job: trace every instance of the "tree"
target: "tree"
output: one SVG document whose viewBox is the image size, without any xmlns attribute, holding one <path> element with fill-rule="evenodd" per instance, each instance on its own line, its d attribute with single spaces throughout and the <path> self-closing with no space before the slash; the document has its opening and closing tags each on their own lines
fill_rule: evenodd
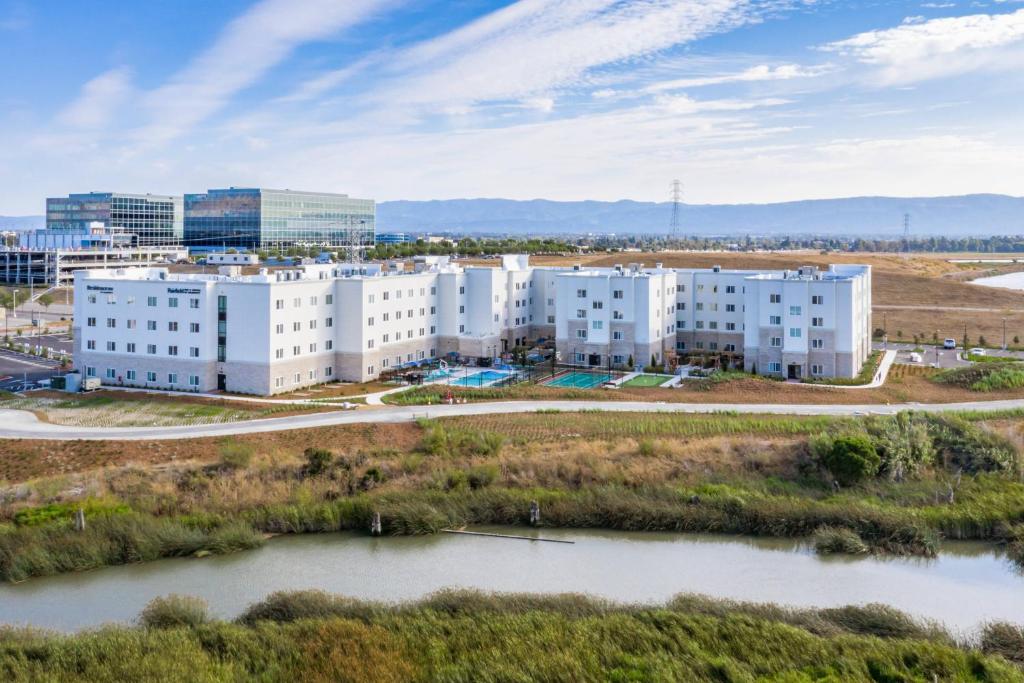
<svg viewBox="0 0 1024 683">
<path fill-rule="evenodd" d="M 978 341 L 978 345 L 982 347 L 986 346 L 986 338 L 982 335 L 980 335 Z"/>
<path fill-rule="evenodd" d="M 629 355 L 629 356 L 627 360 L 627 367 L 631 370 L 634 366 L 634 359 L 632 355 Z"/>
<path fill-rule="evenodd" d="M 312 476 L 318 475 L 327 469 L 333 460 L 333 454 L 330 450 L 314 448 L 310 447 L 303 452 L 306 459 L 306 473 Z"/>
<path fill-rule="evenodd" d="M 821 463 L 835 478 L 841 485 L 852 485 L 866 478 L 875 476 L 879 470 L 881 459 L 870 439 L 866 435 L 853 434 L 840 436 L 832 439 L 830 445 L 818 448 L 818 455 Z"/>
<path fill-rule="evenodd" d="M 1020 339 L 1018 335 L 1015 335 L 1013 338 L 1013 343 L 1016 345 L 1020 343 Z"/>
</svg>

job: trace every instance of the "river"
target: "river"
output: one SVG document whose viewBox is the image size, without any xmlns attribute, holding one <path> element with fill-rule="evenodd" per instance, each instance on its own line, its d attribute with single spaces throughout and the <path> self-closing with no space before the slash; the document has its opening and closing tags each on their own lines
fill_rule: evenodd
<svg viewBox="0 0 1024 683">
<path fill-rule="evenodd" d="M 970 282 L 973 284 L 990 287 L 1004 288 L 1018 290 L 1024 290 L 1024 272 L 1013 272 L 1000 275 L 975 279 Z"/>
<path fill-rule="evenodd" d="M 167 560 L 37 579 L 0 586 L 0 623 L 22 624 L 68 632 L 109 622 L 131 622 L 151 598 L 172 593 L 196 595 L 207 600 L 214 615 L 229 619 L 273 591 L 315 588 L 363 599 L 394 601 L 418 598 L 447 586 L 506 592 L 582 592 L 624 602 L 661 602 L 682 591 L 740 600 L 804 606 L 885 603 L 917 616 L 938 620 L 955 632 L 968 634 L 988 620 L 1024 621 L 1024 577 L 988 546 L 974 543 L 946 543 L 938 559 L 820 557 L 794 540 L 662 533 L 567 530 L 542 530 L 545 537 L 576 541 L 574 545 L 460 535 L 378 538 L 345 534 L 302 535 L 276 538 L 260 549 L 226 556 Z M 509 533 L 535 533 L 518 529 Z"/>
</svg>

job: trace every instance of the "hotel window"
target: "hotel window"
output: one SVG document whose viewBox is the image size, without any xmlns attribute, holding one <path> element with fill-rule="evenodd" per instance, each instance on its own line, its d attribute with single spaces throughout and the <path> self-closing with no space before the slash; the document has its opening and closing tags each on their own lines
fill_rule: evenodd
<svg viewBox="0 0 1024 683">
<path fill-rule="evenodd" d="M 702 284 L 698 284 L 696 288 L 698 292 L 699 291 L 703 291 L 704 287 L 704 285 Z"/>
<path fill-rule="evenodd" d="M 136 351 L 136 344 L 132 342 L 128 342 L 126 345 L 126 351 L 129 353 L 135 353 Z"/>
<path fill-rule="evenodd" d="M 735 352 L 736 350 L 736 345 L 731 343 L 726 343 L 723 348 L 727 352 Z"/>
<path fill-rule="evenodd" d="M 718 343 L 716 342 L 709 342 L 708 349 L 712 351 L 714 351 L 718 349 Z"/>
<path fill-rule="evenodd" d="M 781 325 L 781 316 L 771 315 L 769 318 L 769 325 L 776 326 Z"/>
<path fill-rule="evenodd" d="M 801 307 L 799 306 L 790 306 L 789 310 L 789 314 L 792 316 L 797 316 L 801 315 Z"/>
<path fill-rule="evenodd" d="M 126 325 L 127 329 L 136 329 L 136 320 L 130 319 L 126 321 Z"/>
<path fill-rule="evenodd" d="M 168 331 L 171 332 L 177 332 L 178 330 L 178 322 L 174 321 L 169 321 L 168 324 Z"/>
<path fill-rule="evenodd" d="M 373 316 L 369 316 L 367 320 L 367 325 L 369 326 L 373 326 L 374 324 L 374 318 Z"/>
<path fill-rule="evenodd" d="M 178 306 L 178 298 L 176 297 L 169 297 L 168 300 L 168 306 L 171 308 L 177 308 Z"/>
<path fill-rule="evenodd" d="M 280 377 L 275 377 L 275 387 L 279 388 L 284 386 L 284 377 L 282 376 L 278 376 Z"/>
<path fill-rule="evenodd" d="M 324 375 L 325 377 L 329 377 L 333 376 L 333 367 L 331 366 L 326 366 L 324 370 Z"/>
<path fill-rule="evenodd" d="M 596 300 L 592 302 L 592 308 L 596 310 L 600 310 L 603 309 L 603 301 L 600 301 Z"/>
<path fill-rule="evenodd" d="M 374 367 L 373 365 L 369 365 L 368 367 L 367 365 L 367 374 L 369 375 L 373 375 L 374 373 Z"/>
<path fill-rule="evenodd" d="M 781 303 L 781 294 L 769 294 L 769 303 L 774 304 Z"/>
<path fill-rule="evenodd" d="M 577 297 L 580 298 L 586 298 L 587 294 L 587 290 L 585 289 L 578 289 L 577 292 Z"/>
<path fill-rule="evenodd" d="M 284 358 L 284 350 L 283 348 L 279 348 L 275 350 L 275 357 L 276 359 L 280 359 Z"/>
<path fill-rule="evenodd" d="M 333 327 L 333 317 L 329 317 L 325 319 L 325 327 L 329 328 Z"/>
<path fill-rule="evenodd" d="M 178 377 L 176 373 L 169 373 L 168 376 L 168 383 L 173 385 L 178 383 Z"/>
<path fill-rule="evenodd" d="M 296 332 L 301 331 L 301 323 L 297 321 L 296 321 L 294 322 L 293 323 L 293 331 Z"/>
<path fill-rule="evenodd" d="M 802 332 L 801 328 L 791 327 L 789 330 L 789 336 L 792 338 L 799 338 L 802 336 Z"/>
<path fill-rule="evenodd" d="M 717 321 L 710 321 L 709 324 L 709 329 L 716 330 L 717 330 L 717 325 L 718 325 Z"/>
<path fill-rule="evenodd" d="M 814 305 L 822 305 L 823 303 L 823 296 L 821 295 L 812 295 L 811 302 Z"/>
<path fill-rule="evenodd" d="M 372 304 L 375 303 L 375 295 L 373 294 L 369 294 L 368 297 L 368 303 Z"/>
<path fill-rule="evenodd" d="M 333 340 L 326 340 L 325 343 L 325 350 L 332 350 L 333 348 Z"/>
<path fill-rule="evenodd" d="M 735 304 L 726 304 L 726 312 L 735 312 Z"/>
<path fill-rule="evenodd" d="M 333 303 L 333 294 L 328 294 L 326 295 L 325 296 L 325 304 L 328 305 L 332 305 Z"/>
<path fill-rule="evenodd" d="M 781 363 L 777 362 L 769 362 L 767 365 L 767 371 L 775 373 L 781 372 Z"/>
<path fill-rule="evenodd" d="M 814 349 L 824 349 L 824 340 L 819 338 L 811 339 L 811 347 Z"/>
<path fill-rule="evenodd" d="M 90 327 L 95 327 L 96 325 L 96 318 L 94 317 L 88 317 L 87 320 L 87 326 Z"/>
<path fill-rule="evenodd" d="M 576 317 L 580 319 L 584 319 L 587 317 L 586 310 L 584 309 L 577 309 L 576 316 Z"/>
<path fill-rule="evenodd" d="M 459 294 L 461 295 L 465 293 L 465 288 L 464 286 L 460 286 L 459 289 Z"/>
<path fill-rule="evenodd" d="M 310 300 L 310 305 L 313 306 L 317 305 L 318 301 L 318 300 L 317 296 L 311 296 L 309 302 Z"/>
<path fill-rule="evenodd" d="M 95 340 L 87 340 L 86 345 L 87 350 L 95 350 L 96 346 L 96 344 Z"/>
<path fill-rule="evenodd" d="M 135 381 L 136 379 L 136 372 L 134 369 L 130 369 L 126 371 L 126 379 L 130 381 Z"/>
<path fill-rule="evenodd" d="M 620 320 L 624 319 L 624 317 L 623 312 L 615 310 L 617 311 L 613 311 L 613 320 Z"/>
<path fill-rule="evenodd" d="M 603 321 L 598 320 L 594 320 L 593 322 L 592 320 L 592 328 L 596 330 L 602 330 L 603 328 Z"/>
<path fill-rule="evenodd" d="M 280 310 L 284 309 L 284 300 L 282 299 L 276 299 L 275 302 L 275 308 L 276 310 Z"/>
<path fill-rule="evenodd" d="M 704 348 L 704 342 L 702 341 L 696 341 L 694 345 L 695 345 L 695 349 L 699 350 L 703 350 Z"/>
<path fill-rule="evenodd" d="M 704 321 L 700 320 L 696 321 L 695 322 L 695 328 L 698 329 L 704 329 Z"/>
<path fill-rule="evenodd" d="M 677 329 L 685 329 L 686 327 L 686 321 L 684 320 L 677 320 Z"/>
<path fill-rule="evenodd" d="M 823 374 L 823 366 L 819 364 L 811 364 L 811 375 L 819 375 Z"/>
<path fill-rule="evenodd" d="M 95 377 L 96 375 L 96 371 L 95 367 L 90 366 L 86 366 L 86 376 L 89 377 Z"/>
<path fill-rule="evenodd" d="M 576 352 L 574 355 L 575 362 L 581 364 L 586 362 L 586 356 L 584 353 Z"/>
<path fill-rule="evenodd" d="M 194 309 L 198 309 L 200 305 L 200 300 L 197 298 L 190 298 L 189 300 L 190 304 L 190 308 Z"/>
<path fill-rule="evenodd" d="M 695 305 L 695 310 L 699 311 L 703 311 L 704 310 L 704 306 L 703 302 L 697 302 Z"/>
<path fill-rule="evenodd" d="M 112 341 L 107 341 L 106 344 L 106 349 L 108 352 L 112 352 L 116 351 L 116 342 Z"/>
<path fill-rule="evenodd" d="M 461 324 L 459 326 L 459 333 L 464 333 L 465 329 L 465 325 Z"/>
<path fill-rule="evenodd" d="M 198 358 L 200 354 L 200 350 L 199 347 L 190 347 L 189 350 L 190 357 L 194 358 Z"/>
<path fill-rule="evenodd" d="M 297 308 L 301 307 L 301 297 L 297 297 L 293 298 L 293 307 Z"/>
<path fill-rule="evenodd" d="M 680 351 L 682 351 L 686 350 L 686 342 L 684 341 L 677 341 L 676 344 L 676 349 Z"/>
<path fill-rule="evenodd" d="M 149 382 L 155 382 L 156 380 L 156 372 L 150 371 L 149 370 L 146 374 L 146 381 Z"/>
<path fill-rule="evenodd" d="M 729 285 L 727 287 L 726 285 L 725 293 L 730 294 L 734 294 L 735 292 L 735 286 Z"/>
<path fill-rule="evenodd" d="M 782 347 L 782 337 L 770 337 L 770 347 Z"/>
<path fill-rule="evenodd" d="M 97 300 L 95 295 L 90 294 L 92 295 L 88 295 L 88 303 L 93 304 L 95 304 Z"/>
<path fill-rule="evenodd" d="M 624 364 L 625 360 L 623 356 L 621 355 L 613 355 L 613 364 L 620 365 Z"/>
<path fill-rule="evenodd" d="M 315 342 L 309 344 L 309 352 L 312 353 L 316 353 L 317 349 L 317 345 Z"/>
<path fill-rule="evenodd" d="M 147 353 L 151 355 L 155 355 L 157 352 L 157 348 L 155 344 L 148 344 L 147 347 Z"/>
<path fill-rule="evenodd" d="M 368 339 L 367 344 L 367 348 L 372 349 L 374 348 L 375 344 L 375 340 L 373 339 Z"/>
<path fill-rule="evenodd" d="M 109 328 L 116 328 L 116 319 L 112 318 L 107 318 L 106 321 L 106 326 Z"/>
<path fill-rule="evenodd" d="M 275 327 L 275 333 L 278 334 L 283 334 L 284 332 L 284 325 L 280 323 L 278 323 Z"/>
<path fill-rule="evenodd" d="M 178 347 L 175 345 L 169 345 L 168 348 L 168 355 L 171 356 L 177 356 L 178 354 Z"/>
<path fill-rule="evenodd" d="M 465 307 L 464 305 L 460 305 L 459 309 L 459 313 L 462 314 L 465 312 Z"/>
<path fill-rule="evenodd" d="M 547 320 L 548 324 L 555 324 L 555 316 L 549 315 L 548 317 L 547 315 Z"/>
<path fill-rule="evenodd" d="M 728 331 L 735 331 L 735 323 L 733 322 L 727 322 L 724 328 Z"/>
<path fill-rule="evenodd" d="M 613 290 L 613 299 L 623 299 L 624 294 L 623 290 Z"/>
<path fill-rule="evenodd" d="M 189 385 L 194 387 L 198 387 L 200 383 L 199 376 L 197 375 L 189 375 Z"/>
<path fill-rule="evenodd" d="M 301 354 L 301 346 L 297 345 L 296 345 L 294 346 L 293 347 L 293 356 L 297 356 Z"/>
<path fill-rule="evenodd" d="M 156 331 L 157 327 L 157 322 L 154 320 L 151 320 L 147 321 L 147 330 L 150 331 Z"/>
<path fill-rule="evenodd" d="M 612 338 L 614 341 L 618 341 L 622 340 L 623 335 L 621 331 L 613 331 L 612 334 Z"/>
<path fill-rule="evenodd" d="M 390 335 L 386 333 L 387 334 L 384 334 L 382 339 L 382 343 L 389 343 L 390 339 Z"/>
<path fill-rule="evenodd" d="M 301 373 L 295 373 L 293 377 L 293 382 L 296 383 L 300 383 L 301 381 Z"/>
<path fill-rule="evenodd" d="M 200 329 L 200 324 L 198 323 L 193 322 L 189 324 L 189 329 L 190 333 L 199 333 Z"/>
<path fill-rule="evenodd" d="M 147 305 L 151 307 L 153 307 L 157 306 L 157 297 L 153 296 L 149 296 L 148 298 L 147 296 Z"/>
<path fill-rule="evenodd" d="M 314 330 L 312 329 L 316 329 L 317 325 L 316 320 L 310 320 L 309 323 L 309 329 Z"/>
<path fill-rule="evenodd" d="M 686 310 L 686 303 L 684 302 L 677 302 L 676 305 L 676 310 Z"/>
<path fill-rule="evenodd" d="M 576 332 L 576 337 L 580 339 L 586 339 L 587 337 L 587 330 L 583 329 L 577 329 Z"/>
<path fill-rule="evenodd" d="M 822 327 L 823 325 L 823 318 L 821 317 L 813 317 L 812 320 L 812 326 L 817 327 Z"/>
</svg>

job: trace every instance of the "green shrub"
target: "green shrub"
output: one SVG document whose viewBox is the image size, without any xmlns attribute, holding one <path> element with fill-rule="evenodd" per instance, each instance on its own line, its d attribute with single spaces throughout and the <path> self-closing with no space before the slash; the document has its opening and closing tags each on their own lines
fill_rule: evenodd
<svg viewBox="0 0 1024 683">
<path fill-rule="evenodd" d="M 826 526 L 818 529 L 814 534 L 813 541 L 815 551 L 819 554 L 838 554 L 859 555 L 869 553 L 869 548 L 854 530 Z"/>
<path fill-rule="evenodd" d="M 249 444 L 232 441 L 227 441 L 219 445 L 219 451 L 222 465 L 228 469 L 245 469 L 251 462 L 254 452 L 254 448 Z"/>
<path fill-rule="evenodd" d="M 237 621 L 242 624 L 252 625 L 260 621 L 289 622 L 301 619 L 321 619 L 329 617 L 351 617 L 356 610 L 363 613 L 374 611 L 374 603 L 367 603 L 341 596 L 332 595 L 320 590 L 304 590 L 302 591 L 281 591 L 273 593 L 262 601 L 251 605 L 238 617 Z"/>
<path fill-rule="evenodd" d="M 168 596 L 156 598 L 149 602 L 140 615 L 139 620 L 140 624 L 147 628 L 163 629 L 181 627 L 194 627 L 209 622 L 207 602 L 197 597 L 172 594 Z"/>
<path fill-rule="evenodd" d="M 315 476 L 324 472 L 330 465 L 334 458 L 333 453 L 329 450 L 311 447 L 304 450 L 304 456 L 306 460 L 305 470 L 308 475 Z"/>
<path fill-rule="evenodd" d="M 998 655 L 1020 666 L 1024 666 L 1024 628 L 1018 625 L 1000 622 L 984 625 L 980 641 L 980 649 L 986 654 Z"/>
<path fill-rule="evenodd" d="M 902 480 L 904 476 L 917 474 L 922 467 L 934 463 L 936 451 L 929 429 L 927 419 L 916 415 L 911 412 L 901 412 L 894 416 L 888 417 L 874 418 L 867 423 L 867 427 L 881 460 L 881 469 L 892 480 Z"/>
<path fill-rule="evenodd" d="M 872 442 L 867 436 L 858 434 L 850 434 L 836 437 L 831 440 L 831 446 L 821 454 L 821 463 L 835 478 L 841 485 L 852 485 L 877 474 L 881 461 Z"/>
</svg>

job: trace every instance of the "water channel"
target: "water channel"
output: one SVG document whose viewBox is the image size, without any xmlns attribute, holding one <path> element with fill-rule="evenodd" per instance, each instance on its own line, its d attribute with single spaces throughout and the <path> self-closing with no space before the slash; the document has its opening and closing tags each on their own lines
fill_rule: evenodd
<svg viewBox="0 0 1024 683">
<path fill-rule="evenodd" d="M 684 592 L 749 601 L 808 606 L 885 603 L 919 617 L 938 620 L 955 632 L 969 634 L 990 619 L 1024 623 L 1024 576 L 989 546 L 973 543 L 945 543 L 938 559 L 820 557 L 794 540 L 662 533 L 567 530 L 542 530 L 541 536 L 575 541 L 574 545 L 446 534 L 427 537 L 374 538 L 350 534 L 307 535 L 275 538 L 259 550 L 203 559 L 175 559 L 37 579 L 0 586 L 0 622 L 69 631 L 111 622 L 131 622 L 151 598 L 172 593 L 196 595 L 207 600 L 214 615 L 229 619 L 273 591 L 315 588 L 363 599 L 394 601 L 418 598 L 448 586 L 506 592 L 582 592 L 623 602 L 660 602 Z M 534 531 L 500 530 L 520 534 Z"/>
</svg>

